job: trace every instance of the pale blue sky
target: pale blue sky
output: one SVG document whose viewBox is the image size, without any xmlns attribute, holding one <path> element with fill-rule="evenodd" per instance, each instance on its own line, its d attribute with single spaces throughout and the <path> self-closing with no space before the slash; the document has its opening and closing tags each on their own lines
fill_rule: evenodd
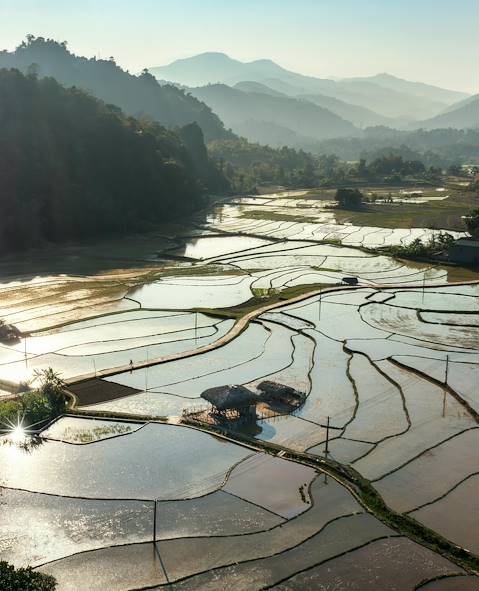
<svg viewBox="0 0 479 591">
<path fill-rule="evenodd" d="M 0 0 L 0 46 L 11 50 L 28 33 L 67 40 L 72 51 L 84 55 L 114 56 L 119 64 L 135 72 L 146 66 L 162 65 L 175 59 L 206 51 L 221 51 L 241 60 L 271 58 L 287 68 L 317 76 L 363 76 L 385 71 L 406 78 L 478 93 L 477 66 L 479 55 L 479 36 L 477 30 L 479 19 L 479 0 L 329 0 Z"/>
</svg>

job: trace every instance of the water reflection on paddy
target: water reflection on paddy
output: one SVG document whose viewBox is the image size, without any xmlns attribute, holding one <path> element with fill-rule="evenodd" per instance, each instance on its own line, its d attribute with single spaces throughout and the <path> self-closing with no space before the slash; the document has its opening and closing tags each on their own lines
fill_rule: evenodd
<svg viewBox="0 0 479 591">
<path fill-rule="evenodd" d="M 145 308 L 183 309 L 200 308 L 216 308 L 231 307 L 242 303 L 250 299 L 252 295 L 250 288 L 253 278 L 249 276 L 226 276 L 219 275 L 207 278 L 191 276 L 186 280 L 181 277 L 167 277 L 161 280 L 132 290 L 129 295 L 133 299 L 141 304 Z M 227 278 L 227 282 L 221 280 Z"/>
<path fill-rule="evenodd" d="M 125 436 L 102 440 L 88 445 L 75 445 L 54 441 L 47 441 L 27 453 L 7 445 L 0 445 L 0 463 L 2 470 L 0 477 L 0 486 L 4 486 L 54 494 L 94 498 L 147 499 L 161 498 L 166 499 L 195 497 L 212 491 L 221 486 L 229 469 L 235 464 L 250 455 L 251 451 L 191 429 L 163 424 L 148 424 L 140 430 Z"/>
<path fill-rule="evenodd" d="M 185 244 L 184 248 L 178 249 L 175 253 L 186 257 L 198 259 L 204 259 L 216 257 L 222 255 L 262 246 L 269 244 L 269 241 L 261 238 L 242 236 L 214 236 L 210 237 L 204 237 L 194 238 L 190 240 Z"/>
</svg>

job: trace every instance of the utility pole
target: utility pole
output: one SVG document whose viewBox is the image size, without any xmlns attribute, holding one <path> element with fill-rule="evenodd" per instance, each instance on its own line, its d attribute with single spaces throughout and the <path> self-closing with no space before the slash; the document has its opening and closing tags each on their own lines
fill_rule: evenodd
<svg viewBox="0 0 479 591">
<path fill-rule="evenodd" d="M 443 396 L 443 409 L 442 416 L 444 419 L 446 412 L 446 395 L 447 393 L 446 388 L 448 384 L 449 363 L 449 355 L 447 355 L 446 358 L 445 380 L 445 384 Z"/>
<path fill-rule="evenodd" d="M 197 344 L 197 337 L 198 319 L 198 313 L 196 310 L 195 315 L 195 344 Z"/>
<path fill-rule="evenodd" d="M 96 378 L 97 373 L 96 364 L 94 357 L 92 357 L 92 360 L 94 368 L 94 377 Z"/>
<path fill-rule="evenodd" d="M 149 354 L 149 349 L 147 346 L 147 364 L 145 368 L 145 392 L 149 391 L 148 390 L 148 372 Z"/>
<path fill-rule="evenodd" d="M 320 290 L 319 297 L 319 301 L 318 318 L 319 322 L 321 318 L 321 313 L 322 297 L 321 298 L 322 293 Z"/>
<path fill-rule="evenodd" d="M 325 456 L 326 460 L 327 459 L 329 452 L 329 433 L 330 421 L 330 417 L 328 416 L 327 418 L 326 435 L 325 452 L 324 450 Z M 328 485 L 328 476 L 326 470 L 324 473 L 324 483 Z"/>
<path fill-rule="evenodd" d="M 155 499 L 154 502 L 154 511 L 153 530 L 153 542 L 156 546 L 156 539 L 157 519 L 157 499 Z"/>
<path fill-rule="evenodd" d="M 326 439 L 325 452 L 326 458 L 329 453 L 329 432 L 330 422 L 330 418 L 328 415 L 327 420 L 326 435 Z"/>
</svg>

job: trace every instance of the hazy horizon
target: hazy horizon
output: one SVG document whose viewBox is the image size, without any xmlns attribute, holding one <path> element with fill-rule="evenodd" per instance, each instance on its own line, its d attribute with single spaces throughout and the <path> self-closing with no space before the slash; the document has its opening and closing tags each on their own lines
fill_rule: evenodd
<svg viewBox="0 0 479 591">
<path fill-rule="evenodd" d="M 119 65 L 133 72 L 170 63 L 175 60 L 210 51 L 224 53 L 241 61 L 271 59 L 285 68 L 316 77 L 345 77 L 368 76 L 384 72 L 406 79 L 477 94 L 479 87 L 472 74 L 479 48 L 475 27 L 479 16 L 479 5 L 472 0 L 457 0 L 452 11 L 450 2 L 426 0 L 406 1 L 387 6 L 379 0 L 371 0 L 366 6 L 347 0 L 335 6 L 321 0 L 266 0 L 259 6 L 252 0 L 231 1 L 226 7 L 220 0 L 182 0 L 173 6 L 164 0 L 138 0 L 134 5 L 124 0 L 105 0 L 100 7 L 92 0 L 66 5 L 58 0 L 0 0 L 1 49 L 13 50 L 28 33 L 60 40 L 67 40 L 72 51 L 81 55 L 106 58 L 113 56 Z"/>
</svg>

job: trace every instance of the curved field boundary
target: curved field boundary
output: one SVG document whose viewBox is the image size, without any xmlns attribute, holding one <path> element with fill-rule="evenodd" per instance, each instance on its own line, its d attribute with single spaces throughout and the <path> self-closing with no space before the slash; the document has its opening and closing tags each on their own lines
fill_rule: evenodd
<svg viewBox="0 0 479 591">
<path fill-rule="evenodd" d="M 287 300 L 265 305 L 246 314 L 239 319 L 228 333 L 215 342 L 193 350 L 166 355 L 138 363 L 132 369 L 140 369 L 176 360 L 193 357 L 211 351 L 218 349 L 229 343 L 238 336 L 248 327 L 249 323 L 264 313 L 275 310 L 327 293 L 354 291 L 364 287 L 337 286 L 329 288 L 312 290 L 299 295 Z M 67 385 L 84 381 L 89 379 L 107 377 L 132 370 L 129 364 L 116 367 L 88 373 L 66 380 Z M 430 287 L 446 287 L 452 285 L 464 285 L 479 284 L 479 280 L 474 281 L 469 281 L 446 283 Z M 374 286 L 374 290 L 389 289 L 394 288 L 398 286 L 385 284 L 381 286 Z M 402 289 L 417 289 L 417 285 L 402 285 Z M 77 405 L 75 400 L 73 406 Z"/>
</svg>

